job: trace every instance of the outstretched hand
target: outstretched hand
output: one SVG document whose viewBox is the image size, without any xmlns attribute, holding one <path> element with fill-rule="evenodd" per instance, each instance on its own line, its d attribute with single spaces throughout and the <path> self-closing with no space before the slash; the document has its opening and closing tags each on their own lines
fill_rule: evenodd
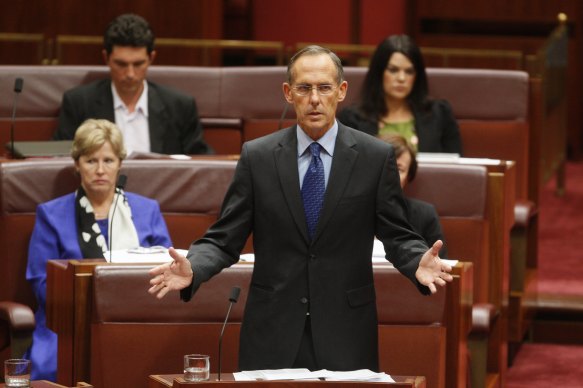
<svg viewBox="0 0 583 388">
<path fill-rule="evenodd" d="M 163 298 L 169 291 L 180 290 L 188 286 L 192 283 L 193 275 L 191 264 L 185 256 L 181 255 L 173 248 L 169 248 L 169 253 L 173 260 L 172 262 L 166 263 L 151 269 L 149 273 L 152 277 L 150 281 L 151 286 L 148 291 L 151 294 L 155 295 L 159 299 Z"/>
<path fill-rule="evenodd" d="M 444 243 L 440 239 L 434 243 L 434 244 L 423 256 L 419 264 L 419 266 L 415 274 L 418 281 L 429 288 L 432 294 L 437 291 L 436 285 L 441 286 L 445 286 L 446 282 L 451 282 L 454 278 L 448 273 L 451 272 L 451 267 L 443 262 L 439 257 L 439 252 Z"/>
</svg>

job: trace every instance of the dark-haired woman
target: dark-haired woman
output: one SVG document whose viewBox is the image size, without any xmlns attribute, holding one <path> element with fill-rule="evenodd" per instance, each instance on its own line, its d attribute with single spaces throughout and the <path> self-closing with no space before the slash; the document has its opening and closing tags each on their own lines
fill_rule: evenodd
<svg viewBox="0 0 583 388">
<path fill-rule="evenodd" d="M 402 135 L 419 152 L 462 153 L 462 145 L 458 126 L 449 103 L 444 100 L 432 99 L 428 98 L 428 81 L 422 56 L 420 51 L 411 38 L 405 35 L 392 35 L 378 45 L 372 57 L 361 91 L 359 101 L 353 106 L 346 108 L 339 113 L 338 119 L 344 124 L 375 136 L 392 133 Z"/>
</svg>

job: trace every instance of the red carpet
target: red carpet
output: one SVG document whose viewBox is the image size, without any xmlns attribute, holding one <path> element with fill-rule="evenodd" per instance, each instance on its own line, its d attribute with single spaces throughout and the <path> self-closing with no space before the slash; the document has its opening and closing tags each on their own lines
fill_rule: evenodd
<svg viewBox="0 0 583 388">
<path fill-rule="evenodd" d="M 524 344 L 517 356 L 512 367 L 508 371 L 506 388 L 519 388 L 576 387 L 583 387 L 583 367 L 581 367 L 583 360 L 583 346 L 579 346 L 544 344 Z"/>
<path fill-rule="evenodd" d="M 583 296 L 583 162 L 567 164 L 566 193 L 562 198 L 555 195 L 555 180 L 546 184 L 541 193 L 539 223 L 539 247 L 538 286 L 539 296 L 543 294 L 558 295 L 574 295 Z M 525 343 L 521 348 L 507 374 L 506 388 L 583 387 L 583 346 L 534 343 Z"/>
<path fill-rule="evenodd" d="M 548 183 L 541 192 L 539 223 L 539 250 L 538 291 L 542 294 L 558 294 L 583 295 L 583 163 L 567 163 L 566 194 L 562 197 L 557 197 L 554 192 L 555 184 L 554 180 Z"/>
</svg>

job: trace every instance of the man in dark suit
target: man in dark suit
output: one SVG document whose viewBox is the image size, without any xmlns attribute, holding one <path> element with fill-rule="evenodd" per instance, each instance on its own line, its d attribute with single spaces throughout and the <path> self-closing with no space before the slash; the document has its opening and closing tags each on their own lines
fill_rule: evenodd
<svg viewBox="0 0 583 388">
<path fill-rule="evenodd" d="M 128 152 L 151 152 L 169 154 L 201 154 L 212 153 L 211 148 L 203 141 L 203 132 L 194 98 L 146 80 L 148 67 L 155 60 L 154 35 L 146 20 L 134 14 L 124 14 L 113 20 L 108 26 L 104 35 L 104 45 L 103 54 L 105 62 L 110 68 L 110 79 L 98 81 L 72 89 L 64 94 L 59 117 L 59 125 L 54 136 L 55 140 L 73 140 L 76 129 L 88 118 L 101 118 L 115 122 L 122 131 Z"/>
<path fill-rule="evenodd" d="M 234 178 L 225 198 L 220 218 L 189 250 L 187 258 L 170 249 L 174 261 L 151 270 L 150 292 L 160 298 L 172 290 L 180 290 L 183 300 L 189 300 L 200 285 L 224 268 L 236 263 L 248 237 L 253 231 L 255 262 L 240 337 L 239 368 L 243 370 L 300 367 L 316 370 L 323 368 L 331 370 L 378 369 L 377 317 L 371 256 L 375 234 L 383 243 L 393 264 L 424 293 L 429 294 L 451 279 L 450 268 L 439 259 L 440 240 L 430 249 L 411 229 L 404 215 L 404 203 L 392 148 L 378 139 L 340 124 L 335 119 L 336 105 L 345 98 L 347 88 L 340 59 L 329 50 L 318 46 L 310 46 L 298 52 L 288 65 L 288 81 L 282 85 L 286 100 L 295 106 L 297 125 L 249 142 L 244 145 Z M 324 197 L 314 204 L 319 194 L 308 187 L 325 185 Z M 313 209 L 321 209 L 314 226 Z"/>
</svg>

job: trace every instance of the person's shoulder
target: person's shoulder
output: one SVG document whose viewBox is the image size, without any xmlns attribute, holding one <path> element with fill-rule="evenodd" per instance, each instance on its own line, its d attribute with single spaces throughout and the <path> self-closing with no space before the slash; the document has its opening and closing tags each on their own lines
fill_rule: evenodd
<svg viewBox="0 0 583 388">
<path fill-rule="evenodd" d="M 437 213 L 436 209 L 434 205 L 428 202 L 419 199 L 413 198 L 406 196 L 406 200 L 409 204 L 409 206 L 413 209 L 424 212 Z"/>
<path fill-rule="evenodd" d="M 392 146 L 390 144 L 379 139 L 375 136 L 339 122 L 339 135 L 344 136 L 349 138 L 353 138 L 356 143 L 363 145 L 368 148 L 371 147 L 376 149 L 387 150 L 392 149 Z"/>
<path fill-rule="evenodd" d="M 432 99 L 427 102 L 430 111 L 435 114 L 452 114 L 452 109 L 451 105 L 448 100 L 444 99 Z"/>
<path fill-rule="evenodd" d="M 89 95 L 93 93 L 100 92 L 107 89 L 111 84 L 110 79 L 99 79 L 101 80 L 96 80 L 86 84 L 79 85 L 70 89 L 65 92 L 66 95 L 75 96 L 85 96 Z"/>
<path fill-rule="evenodd" d="M 130 206 L 131 207 L 136 205 L 141 207 L 144 206 L 148 206 L 159 207 L 159 203 L 154 199 L 135 193 L 126 191 L 125 194 L 129 202 Z"/>
<path fill-rule="evenodd" d="M 364 122 L 373 122 L 373 120 L 369 119 L 359 106 L 355 104 L 347 106 L 340 110 L 337 115 L 338 120 L 347 125 L 352 126 L 356 126 Z"/>
<path fill-rule="evenodd" d="M 148 87 L 150 92 L 154 92 L 158 94 L 161 98 L 165 100 L 169 99 L 176 100 L 180 100 L 190 102 L 195 99 L 193 97 L 183 92 L 172 87 L 167 86 L 152 82 L 148 80 Z"/>
<path fill-rule="evenodd" d="M 38 209 L 49 215 L 55 214 L 62 218 L 63 215 L 63 210 L 69 207 L 74 203 L 75 197 L 75 192 L 72 192 L 45 202 L 38 205 Z"/>
<path fill-rule="evenodd" d="M 295 124 L 289 127 L 277 130 L 274 132 L 249 141 L 245 142 L 245 146 L 249 149 L 263 149 L 270 148 L 277 145 L 287 141 L 292 141 L 295 137 L 295 132 L 297 125 Z"/>
<path fill-rule="evenodd" d="M 358 107 L 354 104 L 345 107 L 340 110 L 337 115 L 338 118 L 349 118 L 356 117 L 360 118 L 361 115 Z"/>
</svg>

